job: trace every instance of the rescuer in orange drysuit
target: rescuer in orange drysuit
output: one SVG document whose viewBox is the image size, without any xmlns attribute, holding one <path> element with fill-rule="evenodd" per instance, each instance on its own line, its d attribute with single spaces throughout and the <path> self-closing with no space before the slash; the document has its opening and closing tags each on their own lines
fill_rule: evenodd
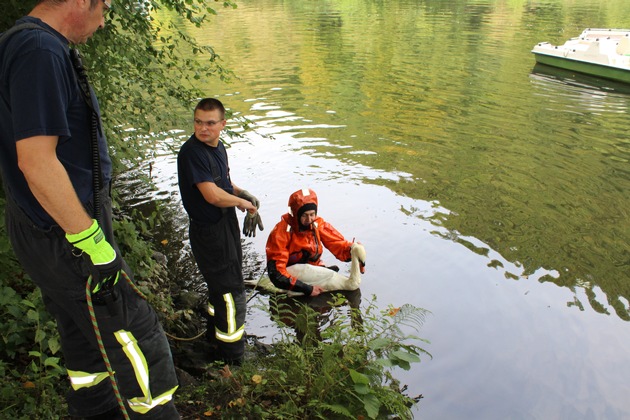
<svg viewBox="0 0 630 420">
<path fill-rule="evenodd" d="M 312 296 L 316 296 L 323 292 L 322 287 L 308 285 L 288 273 L 286 267 L 299 263 L 306 263 L 314 265 L 324 266 L 321 257 L 324 247 L 330 251 L 340 261 L 348 262 L 352 259 L 350 253 L 352 242 L 347 241 L 333 226 L 317 215 L 317 207 L 318 203 L 316 193 L 311 189 L 301 189 L 290 195 L 288 204 L 290 209 L 289 213 L 282 215 L 281 220 L 273 229 L 268 238 L 266 246 L 267 266 L 270 279 L 275 286 L 281 289 L 290 290 Z M 338 271 L 337 267 L 333 266 L 328 268 Z"/>
</svg>

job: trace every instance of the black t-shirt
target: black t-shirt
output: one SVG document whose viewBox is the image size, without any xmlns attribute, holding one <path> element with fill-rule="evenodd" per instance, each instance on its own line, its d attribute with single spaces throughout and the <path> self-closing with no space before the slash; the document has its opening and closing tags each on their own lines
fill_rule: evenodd
<svg viewBox="0 0 630 420">
<path fill-rule="evenodd" d="M 232 195 L 233 189 L 229 175 L 229 168 L 228 159 L 224 144 L 220 140 L 216 148 L 205 144 L 192 135 L 181 147 L 177 158 L 179 187 L 183 205 L 192 220 L 204 223 L 216 223 L 222 216 L 222 209 L 211 204 L 206 201 L 196 185 L 202 182 L 215 182 L 210 159 L 213 159 L 220 178 L 217 183 L 219 187 Z"/>
<path fill-rule="evenodd" d="M 56 224 L 44 210 L 32 194 L 24 177 L 17 164 L 16 142 L 34 136 L 59 136 L 56 150 L 58 158 L 65 168 L 81 202 L 85 204 L 92 199 L 91 111 L 82 96 L 69 54 L 68 42 L 63 36 L 37 18 L 25 17 L 15 23 L 31 22 L 44 27 L 49 31 L 34 29 L 24 29 L 13 34 L 0 45 L 0 166 L 3 180 L 11 196 L 35 224 L 45 229 Z M 105 137 L 99 132 L 99 147 L 104 186 L 111 180 L 111 164 Z"/>
</svg>

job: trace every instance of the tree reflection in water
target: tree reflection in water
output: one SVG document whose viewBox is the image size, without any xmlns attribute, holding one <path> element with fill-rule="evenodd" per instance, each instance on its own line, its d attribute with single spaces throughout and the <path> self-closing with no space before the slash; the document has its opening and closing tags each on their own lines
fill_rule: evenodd
<svg viewBox="0 0 630 420">
<path fill-rule="evenodd" d="M 282 294 L 273 295 L 269 297 L 269 308 L 271 320 L 291 328 L 295 332 L 297 341 L 306 345 L 314 341 L 322 341 L 321 331 L 328 326 L 340 320 L 350 319 L 352 328 L 361 328 L 363 322 L 360 311 L 361 297 L 361 291 L 359 289 L 352 291 L 344 291 L 324 293 L 315 297 L 306 296 L 292 297 Z M 345 310 L 349 312 L 349 316 L 341 313 Z"/>
</svg>

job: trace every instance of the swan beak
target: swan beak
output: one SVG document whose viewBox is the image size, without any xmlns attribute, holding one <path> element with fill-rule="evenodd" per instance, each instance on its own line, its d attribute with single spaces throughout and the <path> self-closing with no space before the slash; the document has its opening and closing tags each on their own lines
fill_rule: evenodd
<svg viewBox="0 0 630 420">
<path fill-rule="evenodd" d="M 361 274 L 364 274 L 365 272 L 365 262 L 361 261 L 360 264 L 360 270 Z"/>
</svg>

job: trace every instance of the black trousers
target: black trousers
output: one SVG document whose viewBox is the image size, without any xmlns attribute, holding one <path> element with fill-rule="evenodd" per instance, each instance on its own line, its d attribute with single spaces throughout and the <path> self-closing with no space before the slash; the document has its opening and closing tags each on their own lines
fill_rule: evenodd
<svg viewBox="0 0 630 420">
<path fill-rule="evenodd" d="M 67 396 L 70 416 L 86 417 L 98 415 L 118 406 L 97 341 L 89 313 L 85 294 L 86 282 L 89 275 L 89 263 L 73 254 L 73 248 L 65 238 L 65 234 L 58 226 L 46 231 L 35 226 L 7 195 L 5 218 L 8 234 L 15 253 L 24 269 L 41 290 L 45 307 L 56 319 L 66 366 L 72 387 Z M 127 406 L 127 411 L 131 418 L 154 419 L 180 419 L 171 398 L 177 387 L 177 380 L 169 345 L 155 312 L 147 302 L 135 293 L 126 280 L 122 279 L 115 285 L 118 296 L 111 307 L 95 305 L 96 318 L 108 357 L 115 372 L 119 388 Z M 119 251 L 113 239 L 111 216 L 111 201 L 108 194 L 103 194 L 102 216 L 100 224 L 109 242 Z M 124 271 L 131 277 L 131 269 L 123 262 Z"/>
<path fill-rule="evenodd" d="M 191 220 L 189 231 L 190 243 L 194 257 L 207 285 L 208 291 L 208 313 L 209 317 L 208 328 L 210 333 L 214 327 L 214 335 L 210 334 L 219 351 L 219 358 L 228 363 L 239 363 L 243 359 L 245 339 L 244 328 L 246 312 L 246 298 L 242 272 L 242 249 L 240 239 L 240 232 L 235 209 L 231 208 L 224 213 L 222 218 L 216 223 L 201 223 L 197 221 Z"/>
</svg>

